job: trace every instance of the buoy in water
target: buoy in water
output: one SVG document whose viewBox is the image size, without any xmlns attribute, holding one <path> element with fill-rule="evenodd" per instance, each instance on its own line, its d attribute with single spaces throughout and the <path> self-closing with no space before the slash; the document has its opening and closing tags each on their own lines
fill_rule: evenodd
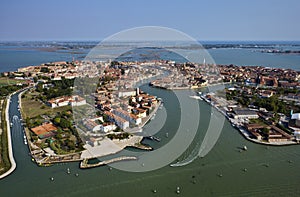
<svg viewBox="0 0 300 197">
<path fill-rule="evenodd" d="M 181 193 L 180 192 L 180 188 L 181 187 L 177 186 L 176 191 L 177 194 Z"/>
</svg>

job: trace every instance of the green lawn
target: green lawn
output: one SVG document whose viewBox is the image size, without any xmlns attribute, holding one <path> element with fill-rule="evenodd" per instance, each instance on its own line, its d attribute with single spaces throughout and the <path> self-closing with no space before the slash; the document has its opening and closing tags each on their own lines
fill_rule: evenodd
<svg viewBox="0 0 300 197">
<path fill-rule="evenodd" d="M 24 80 L 10 79 L 12 78 L 4 77 L 0 77 L 0 88 L 1 86 L 14 85 L 18 83 L 23 83 L 24 81 Z"/>
<path fill-rule="evenodd" d="M 26 98 L 22 98 L 22 114 L 24 115 L 24 119 L 28 118 L 32 118 L 38 116 L 38 115 L 49 114 L 55 114 L 56 112 L 60 112 L 68 110 L 72 109 L 71 108 L 71 106 L 66 106 L 62 107 L 54 108 L 53 109 L 45 104 L 39 100 L 36 100 L 35 97 L 38 93 L 33 91 L 34 92 L 28 92 L 24 94 Z"/>
</svg>

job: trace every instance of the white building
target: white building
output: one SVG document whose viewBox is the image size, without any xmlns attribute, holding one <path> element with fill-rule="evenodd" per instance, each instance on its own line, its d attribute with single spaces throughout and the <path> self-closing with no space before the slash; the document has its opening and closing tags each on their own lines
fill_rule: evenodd
<svg viewBox="0 0 300 197">
<path fill-rule="evenodd" d="M 100 131 L 107 133 L 108 132 L 113 131 L 118 127 L 113 123 L 103 123 L 100 128 Z"/>
<path fill-rule="evenodd" d="M 103 112 L 108 116 L 110 120 L 115 122 L 117 126 L 118 126 L 122 129 L 124 130 L 125 129 L 129 127 L 129 121 L 126 120 L 108 111 Z"/>
<path fill-rule="evenodd" d="M 233 115 L 235 119 L 255 119 L 259 118 L 259 117 L 256 111 L 248 110 L 235 110 Z"/>
<path fill-rule="evenodd" d="M 118 93 L 118 97 L 123 97 L 136 96 L 137 93 L 136 90 L 120 90 Z"/>
<path fill-rule="evenodd" d="M 291 120 L 289 122 L 289 128 L 292 130 L 296 140 L 299 141 L 300 141 L 300 113 L 294 113 L 296 114 L 292 114 Z"/>
<path fill-rule="evenodd" d="M 46 104 L 53 108 L 65 106 L 69 105 L 74 106 L 79 106 L 84 105 L 86 104 L 86 100 L 81 97 L 77 95 L 72 95 L 74 96 L 65 96 L 52 99 L 48 101 L 47 102 Z"/>
<path fill-rule="evenodd" d="M 114 111 L 113 109 L 113 114 L 114 114 L 136 125 L 141 124 L 142 120 L 142 119 L 133 114 L 129 113 L 128 112 L 121 109 L 115 109 Z"/>
</svg>

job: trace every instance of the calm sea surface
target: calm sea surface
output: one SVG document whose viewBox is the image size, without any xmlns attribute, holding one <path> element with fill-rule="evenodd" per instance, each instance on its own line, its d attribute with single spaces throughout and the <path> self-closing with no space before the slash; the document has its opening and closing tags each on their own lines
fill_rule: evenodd
<svg viewBox="0 0 300 197">
<path fill-rule="evenodd" d="M 70 50 L 56 50 L 49 52 L 36 47 L 17 46 L 12 46 L 0 45 L 0 72 L 12 71 L 16 71 L 17 68 L 31 65 L 38 65 L 42 63 L 52 62 L 57 61 L 72 61 L 72 59 L 82 59 L 88 54 L 89 50 L 87 49 L 81 49 L 73 50 L 73 54 Z M 300 54 L 281 54 L 261 53 L 259 49 L 253 48 L 249 49 L 245 48 L 220 48 L 216 49 L 208 49 L 208 51 L 214 60 L 218 64 L 232 64 L 239 65 L 260 66 L 264 66 L 280 68 L 290 68 L 296 70 L 300 70 Z M 300 50 L 300 46 L 299 42 L 296 42 L 297 45 L 292 45 L 293 43 L 284 42 L 285 45 L 276 45 L 284 43 L 279 43 L 273 46 L 274 48 L 284 50 Z M 216 44 L 211 42 L 208 44 Z M 241 44 L 245 44 L 243 41 Z M 168 57 L 164 57 L 167 59 Z"/>
<path fill-rule="evenodd" d="M 300 175 L 299 171 L 300 161 L 300 146 L 270 147 L 252 143 L 246 140 L 226 120 L 221 135 L 213 149 L 203 158 L 198 158 L 188 165 L 180 167 L 174 167 L 166 166 L 160 169 L 148 172 L 135 173 L 122 171 L 115 169 L 109 171 L 109 166 L 100 167 L 86 170 L 79 169 L 79 163 L 58 164 L 50 167 L 39 167 L 31 161 L 27 147 L 24 143 L 22 129 L 16 121 L 12 129 L 14 156 L 17 163 L 17 169 L 9 176 L 0 181 L 0 188 L 1 196 L 106 196 L 207 196 L 300 196 Z M 161 142 L 147 140 L 144 142 L 158 149 L 167 144 L 177 132 L 179 116 L 193 116 L 193 114 L 181 114 L 178 102 L 173 92 L 152 88 L 145 85 L 140 88 L 165 100 L 164 109 L 159 111 L 154 120 L 146 125 L 145 130 L 160 129 L 156 136 L 162 138 Z M 230 64 L 228 63 L 251 65 L 268 65 L 275 67 L 283 65 L 287 68 L 299 69 L 300 63 L 299 56 L 264 54 L 244 49 L 213 49 L 209 51 L 217 63 Z M 0 71 L 16 70 L 19 66 L 37 64 L 48 61 L 71 60 L 72 55 L 53 52 L 6 50 L 0 49 Z M 181 102 L 181 108 L 186 107 L 192 102 L 199 102 L 200 114 L 198 133 L 194 143 L 202 140 L 208 127 L 211 113 L 211 107 L 202 101 L 191 100 L 189 97 Z M 19 116 L 17 108 L 17 94 L 11 98 L 10 117 L 12 120 L 14 115 Z M 180 156 L 181 159 L 190 153 L 193 148 L 192 146 L 187 152 Z M 239 152 L 240 148 L 246 145 L 249 151 Z M 176 194 L 176 189 L 179 185 L 181 194 Z M 71 174 L 67 174 L 67 168 L 70 168 Z M 153 194 L 152 189 L 157 189 L 157 193 Z M 170 138 L 165 137 L 167 131 Z M 50 177 L 54 177 L 54 181 L 50 181 Z M 190 125 L 184 125 L 187 129 Z M 157 125 L 162 125 L 162 129 Z M 78 178 L 74 175 L 78 173 Z"/>
</svg>

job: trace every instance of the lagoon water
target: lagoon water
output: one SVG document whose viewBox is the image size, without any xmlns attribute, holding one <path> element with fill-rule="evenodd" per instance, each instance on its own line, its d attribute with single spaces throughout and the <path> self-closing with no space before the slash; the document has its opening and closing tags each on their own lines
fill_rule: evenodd
<svg viewBox="0 0 300 197">
<path fill-rule="evenodd" d="M 11 45 L 7 46 L 0 43 L 0 72 L 15 71 L 18 69 L 16 68 L 32 65 L 38 65 L 42 63 L 45 63 L 57 61 L 72 61 L 73 58 L 81 60 L 85 58 L 89 51 L 88 49 L 66 50 L 55 50 L 51 51 L 41 50 L 41 48 L 33 47 L 27 47 L 16 45 Z M 217 64 L 233 64 L 238 65 L 261 66 L 265 66 L 279 68 L 288 68 L 296 70 L 300 70 L 300 54 L 281 54 L 261 53 L 255 48 L 250 49 L 246 48 L 219 48 L 217 49 L 208 49 L 208 51 L 216 63 Z M 280 47 L 273 46 L 277 49 L 281 49 L 300 50 L 300 46 L 299 42 L 292 43 L 288 42 L 276 42 Z M 216 42 L 204 42 L 204 44 L 216 44 Z M 240 42 L 240 44 L 246 44 L 249 42 Z M 232 44 L 239 44 L 239 42 L 235 42 Z M 265 44 L 262 41 L 261 44 Z"/>
<path fill-rule="evenodd" d="M 141 172 L 137 173 L 122 171 L 115 169 L 109 170 L 109 166 L 107 166 L 84 170 L 79 169 L 79 163 L 58 164 L 50 167 L 39 167 L 31 161 L 27 147 L 23 142 L 23 135 L 21 130 L 14 125 L 12 131 L 14 154 L 17 164 L 16 170 L 10 175 L 0 181 L 1 196 L 99 196 L 177 196 L 175 188 L 180 187 L 181 196 L 300 196 L 299 184 L 300 146 L 269 147 L 248 142 L 226 121 L 219 139 L 214 147 L 205 157 L 196 159 L 192 163 L 182 167 L 174 167 L 166 166 L 160 169 L 148 172 Z M 155 135 L 161 138 L 161 142 L 151 141 L 144 141 L 157 149 L 166 144 L 175 134 L 177 127 L 176 123 L 180 118 L 180 109 L 176 107 L 177 101 L 172 92 L 148 87 L 142 87 L 148 91 L 161 97 L 166 101 L 164 105 L 167 112 L 171 113 L 162 129 Z M 199 135 L 195 140 L 202 140 L 207 128 L 210 117 L 211 107 L 202 101 L 191 100 L 191 102 L 198 102 L 201 110 L 199 125 Z M 157 125 L 166 118 L 159 112 L 156 118 L 147 125 L 148 129 Z M 10 111 L 10 117 L 19 113 L 16 108 L 17 98 L 16 94 L 12 99 L 12 103 Z M 244 145 L 248 146 L 248 151 L 239 152 Z M 169 132 L 169 138 L 165 137 L 165 132 Z M 67 168 L 70 168 L 71 173 L 67 175 Z M 156 194 L 152 193 L 153 188 L 157 190 Z M 54 181 L 50 181 L 50 177 L 54 177 Z M 247 172 L 243 172 L 246 167 Z M 79 176 L 75 176 L 77 172 Z"/>
<path fill-rule="evenodd" d="M 109 166 L 105 166 L 86 170 L 80 170 L 78 162 L 54 165 L 50 167 L 39 167 L 31 161 L 27 147 L 24 143 L 22 130 L 15 125 L 12 129 L 13 147 L 17 168 L 12 174 L 0 181 L 0 188 L 1 196 L 101 196 L 184 196 L 300 196 L 300 175 L 299 171 L 300 161 L 300 146 L 271 147 L 252 143 L 243 138 L 237 130 L 233 128 L 229 122 L 225 121 L 221 135 L 213 149 L 204 158 L 198 158 L 188 165 L 180 167 L 170 167 L 169 165 L 153 171 L 136 173 L 123 171 L 115 169 L 109 170 Z M 175 134 L 181 116 L 193 116 L 193 114 L 182 114 L 177 100 L 172 91 L 157 89 L 143 85 L 142 89 L 161 98 L 165 101 L 163 110 L 159 110 L 154 120 L 145 125 L 147 130 L 160 129 L 156 136 L 161 137 L 161 142 L 147 140 L 143 142 L 157 149 L 167 144 Z M 190 99 L 187 94 L 187 100 L 181 104 L 183 108 L 191 102 L 198 102 L 200 109 L 200 116 L 198 134 L 193 143 L 201 142 L 207 129 L 211 113 L 211 108 L 206 102 Z M 11 98 L 10 118 L 18 114 L 17 107 L 17 94 Z M 235 54 L 233 49 L 228 49 L 224 54 L 223 58 L 228 57 L 228 64 L 230 56 Z M 63 60 L 52 53 L 44 61 Z M 191 147 L 178 158 L 182 159 L 189 155 L 193 147 Z M 219 63 L 216 57 L 222 52 L 211 52 L 213 57 L 215 54 L 215 61 Z M 296 59 L 289 62 L 300 66 L 300 61 Z M 248 151 L 239 151 L 244 145 L 248 146 Z M 180 194 L 176 194 L 176 187 L 180 187 Z M 261 54 L 272 59 L 272 54 Z M 70 168 L 71 173 L 67 175 L 67 168 Z M 11 67 L 1 67 L 3 71 Z M 50 177 L 54 177 L 54 181 L 50 181 Z M 165 137 L 167 131 L 170 137 Z M 245 61 L 246 65 L 251 58 Z M 37 60 L 32 60 L 31 65 Z M 183 129 L 177 132 L 185 132 Z M 226 49 L 215 49 L 219 51 Z M 155 189 L 156 193 L 151 192 Z M 242 59 L 243 55 L 238 57 Z M 77 172 L 79 176 L 75 176 Z"/>
</svg>

